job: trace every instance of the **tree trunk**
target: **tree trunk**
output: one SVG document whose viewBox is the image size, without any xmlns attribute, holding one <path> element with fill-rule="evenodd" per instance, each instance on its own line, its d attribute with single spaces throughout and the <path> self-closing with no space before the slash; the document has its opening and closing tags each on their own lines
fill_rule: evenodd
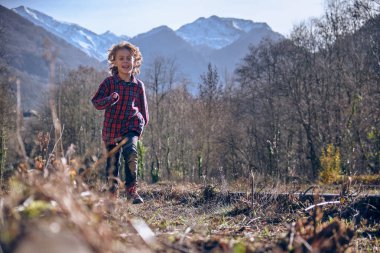
<svg viewBox="0 0 380 253">
<path fill-rule="evenodd" d="M 29 168 L 28 158 L 27 156 L 24 144 L 23 139 L 21 135 L 22 118 L 21 105 L 21 97 L 20 84 L 20 80 L 18 79 L 16 80 L 17 92 L 17 103 L 16 112 L 17 116 L 16 125 L 16 133 L 18 144 L 18 151 L 22 161 L 25 165 L 28 170 Z"/>
<path fill-rule="evenodd" d="M 50 95 L 49 102 L 53 124 L 55 131 L 55 152 L 54 149 L 56 159 L 59 159 L 64 156 L 63 151 L 63 146 L 61 138 L 62 130 L 60 121 L 57 114 L 56 103 L 55 104 L 56 94 L 56 89 L 54 81 L 55 77 L 55 62 L 58 52 L 57 48 L 53 51 L 49 42 L 45 42 L 45 48 L 44 59 L 48 62 L 49 66 L 49 87 Z"/>
</svg>

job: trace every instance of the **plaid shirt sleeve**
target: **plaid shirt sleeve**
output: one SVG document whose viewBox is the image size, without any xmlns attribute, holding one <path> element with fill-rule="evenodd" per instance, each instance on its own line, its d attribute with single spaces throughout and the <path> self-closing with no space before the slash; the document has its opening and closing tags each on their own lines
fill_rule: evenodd
<svg viewBox="0 0 380 253">
<path fill-rule="evenodd" d="M 96 93 L 92 99 L 93 100 L 91 100 L 96 109 L 101 110 L 105 109 L 117 103 L 119 96 L 116 97 L 118 98 L 113 98 L 114 92 L 111 93 L 109 88 L 110 82 L 109 83 L 109 78 L 106 78 L 100 85 Z"/>
</svg>

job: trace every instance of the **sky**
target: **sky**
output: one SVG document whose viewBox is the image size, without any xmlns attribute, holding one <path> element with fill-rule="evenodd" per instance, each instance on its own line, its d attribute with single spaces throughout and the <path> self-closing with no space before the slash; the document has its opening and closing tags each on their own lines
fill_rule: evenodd
<svg viewBox="0 0 380 253">
<path fill-rule="evenodd" d="M 301 22 L 313 17 L 319 17 L 323 15 L 325 3 L 325 0 L 52 0 L 0 0 L 0 4 L 8 8 L 13 8 L 23 5 L 47 14 L 57 20 L 77 24 L 98 34 L 104 33 L 108 30 L 118 35 L 126 35 L 132 37 L 138 34 L 144 33 L 158 26 L 165 25 L 175 30 L 186 24 L 190 23 L 201 17 L 208 17 L 215 15 L 222 17 L 228 17 L 251 20 L 255 22 L 265 22 L 275 31 L 285 35 L 289 35 L 293 27 Z"/>
</svg>

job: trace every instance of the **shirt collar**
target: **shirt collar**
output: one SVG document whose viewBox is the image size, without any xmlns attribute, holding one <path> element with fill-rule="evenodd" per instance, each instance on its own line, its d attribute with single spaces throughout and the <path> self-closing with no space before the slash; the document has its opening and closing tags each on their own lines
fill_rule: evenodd
<svg viewBox="0 0 380 253">
<path fill-rule="evenodd" d="M 114 74 L 114 76 L 116 83 L 118 83 L 123 81 L 119 76 L 118 74 Z M 136 77 L 132 74 L 131 83 L 133 83 L 137 84 L 138 82 Z M 127 83 L 129 83 L 128 81 Z"/>
</svg>

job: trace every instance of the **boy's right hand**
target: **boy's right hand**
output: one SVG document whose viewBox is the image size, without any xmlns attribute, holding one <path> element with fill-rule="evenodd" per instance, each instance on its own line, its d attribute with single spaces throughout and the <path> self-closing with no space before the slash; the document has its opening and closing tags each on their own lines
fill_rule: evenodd
<svg viewBox="0 0 380 253">
<path fill-rule="evenodd" d="M 111 102 L 112 102 L 111 106 L 115 105 L 118 101 L 119 99 L 119 94 L 117 92 L 113 92 L 111 95 Z"/>
<path fill-rule="evenodd" d="M 115 100 L 119 98 L 119 94 L 117 92 L 113 92 L 112 95 L 112 99 L 116 99 Z"/>
</svg>

